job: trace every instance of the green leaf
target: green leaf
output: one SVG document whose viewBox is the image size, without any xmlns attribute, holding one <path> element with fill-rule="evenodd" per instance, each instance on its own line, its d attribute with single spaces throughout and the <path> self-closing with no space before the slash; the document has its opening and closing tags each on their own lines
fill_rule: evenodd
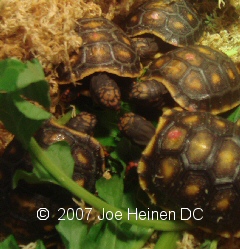
<svg viewBox="0 0 240 249">
<path fill-rule="evenodd" d="M 112 147 L 110 146 L 115 147 L 116 145 L 116 138 L 119 133 L 119 131 L 115 130 L 107 131 L 103 137 L 104 132 L 106 132 L 106 130 L 100 135 L 96 134 L 95 137 L 102 145 L 108 147 L 106 146 Z"/>
<path fill-rule="evenodd" d="M 240 106 L 238 107 L 228 116 L 228 120 L 235 123 L 236 122 L 240 119 Z"/>
<path fill-rule="evenodd" d="M 73 111 L 71 110 L 70 110 L 61 117 L 56 120 L 57 123 L 61 125 L 65 125 L 72 117 L 72 115 Z M 79 114 L 80 112 L 76 107 L 76 114 Z"/>
<path fill-rule="evenodd" d="M 20 74 L 19 75 L 17 83 L 18 89 L 21 88 L 23 88 L 27 86 L 31 83 L 40 81 L 45 79 L 45 77 L 43 69 L 41 65 L 37 59 L 34 59 L 34 60 L 26 62 L 25 70 Z"/>
<path fill-rule="evenodd" d="M 0 72 L 0 120 L 4 122 L 5 127 L 17 137 L 26 149 L 29 143 L 30 138 L 41 125 L 43 121 L 50 118 L 51 114 L 33 104 L 25 99 L 29 99 L 37 102 L 44 107 L 48 108 L 50 106 L 49 89 L 48 83 L 46 82 L 43 70 L 40 64 L 37 60 L 30 61 L 26 63 L 13 59 L 7 59 L 7 60 L 0 61 L 1 74 Z"/>
<path fill-rule="evenodd" d="M 164 248 L 173 249 L 177 249 L 177 242 L 180 241 L 181 237 L 181 233 L 177 232 L 163 232 L 157 242 L 154 248 L 155 249 L 160 249 Z"/>
<path fill-rule="evenodd" d="M 45 108 L 49 108 L 50 106 L 50 99 L 49 88 L 49 84 L 47 81 L 43 80 L 42 80 L 35 83 L 31 84 L 24 88 L 19 91 L 20 95 L 21 95 L 28 99 L 36 102 L 43 106 Z"/>
<path fill-rule="evenodd" d="M 54 160 L 54 161 L 63 171 L 68 177 L 72 178 L 74 167 L 74 159 L 72 158 L 71 151 L 70 147 L 68 143 L 64 141 L 60 141 L 51 145 L 46 151 L 47 155 Z M 16 171 L 13 177 L 13 188 L 15 188 L 20 180 L 22 179 L 29 183 L 33 183 L 31 184 L 38 183 L 49 182 L 57 184 L 59 183 L 54 179 L 52 175 L 47 172 L 42 164 L 38 162 L 36 158 L 34 157 L 32 158 L 33 166 L 33 171 L 31 172 L 27 172 L 23 170 L 16 170 Z"/>
<path fill-rule="evenodd" d="M 234 47 L 229 50 L 223 51 L 224 53 L 230 57 L 234 56 L 235 55 L 239 54 L 240 46 L 235 46 L 237 47 Z"/>
<path fill-rule="evenodd" d="M 125 169 L 124 171 L 125 166 L 125 162 L 120 159 L 115 159 L 117 156 L 114 150 L 111 154 L 110 152 L 110 156 L 105 159 L 107 159 L 106 162 L 110 170 L 114 175 L 115 173 L 124 175 L 125 173 Z"/>
<path fill-rule="evenodd" d="M 28 101 L 25 100 L 17 94 L 12 94 L 12 96 L 13 102 L 17 109 L 26 117 L 30 119 L 37 120 L 44 120 L 50 118 L 51 114 L 41 108 L 40 108 L 33 104 Z"/>
<path fill-rule="evenodd" d="M 115 111 L 111 110 L 107 110 L 95 111 L 95 115 L 97 116 L 98 124 L 96 128 L 96 129 L 94 137 L 104 146 L 114 147 L 117 146 L 120 132 L 118 128 L 119 115 L 121 116 L 124 113 L 132 111 L 131 107 L 130 107 L 129 103 L 123 102 L 121 104 L 121 109 L 120 114 Z"/>
<path fill-rule="evenodd" d="M 37 244 L 35 249 L 46 249 L 46 248 L 42 240 L 37 240 L 36 244 L 37 242 Z"/>
<path fill-rule="evenodd" d="M 37 60 L 29 61 L 26 63 L 24 63 L 18 60 L 14 59 L 5 59 L 7 60 L 0 61 L 1 75 L 0 73 L 0 91 L 4 91 L 9 92 L 15 91 L 25 87 L 34 82 L 36 82 L 41 81 L 45 79 L 44 73 L 42 67 L 38 61 Z"/>
<path fill-rule="evenodd" d="M 0 119 L 4 124 L 7 130 L 14 134 L 18 138 L 25 148 L 27 148 L 31 137 L 42 124 L 44 120 L 50 118 L 51 114 L 42 109 L 35 106 L 29 102 L 23 100 L 15 93 L 11 94 L 0 94 Z M 27 113 L 26 117 L 23 113 Z"/>
<path fill-rule="evenodd" d="M 122 100 L 121 105 L 121 117 L 124 113 L 133 112 L 134 112 L 134 105 L 133 107 L 130 103 L 126 102 L 123 102 Z"/>
<path fill-rule="evenodd" d="M 104 222 L 104 221 L 94 225 L 89 229 L 89 225 L 79 220 L 75 219 L 71 221 L 71 220 L 67 219 L 67 217 L 63 217 L 64 220 L 61 220 L 59 224 L 55 227 L 59 233 L 66 248 L 66 249 L 85 248 L 83 249 L 105 248 L 100 245 L 99 246 L 98 239 L 100 235 L 101 237 L 101 235 L 104 230 L 104 226 L 106 222 Z"/>
<path fill-rule="evenodd" d="M 126 231 L 125 233 L 120 229 L 119 224 L 111 222 L 106 222 L 104 227 L 101 229 L 101 233 L 98 233 L 94 244 L 90 242 L 89 247 L 87 242 L 84 247 L 84 248 L 89 249 L 93 248 L 98 249 L 112 248 L 115 249 L 126 249 L 124 248 L 133 249 L 141 249 L 144 245 L 151 235 L 153 231 L 152 229 L 148 229 L 135 226 L 132 226 L 130 230 L 129 228 L 128 234 Z"/>
<path fill-rule="evenodd" d="M 212 241 L 210 240 L 206 240 L 201 244 L 200 248 L 203 249 L 217 249 L 218 241 L 217 239 Z"/>
<path fill-rule="evenodd" d="M 51 145 L 46 151 L 47 155 L 53 160 L 58 167 L 62 169 L 65 174 L 69 177 L 72 178 L 74 167 L 74 160 L 71 154 L 71 149 L 68 143 L 64 141 L 60 141 Z M 33 157 L 32 156 L 32 161 L 34 166 L 33 171 L 33 173 L 39 180 L 44 181 L 54 182 L 57 183 L 51 174 L 47 171 L 46 170 L 42 164 L 38 162 L 38 160 Z"/>
<path fill-rule="evenodd" d="M 16 171 L 13 177 L 12 182 L 12 187 L 15 188 L 17 187 L 19 180 L 23 180 L 22 179 L 31 184 L 38 183 L 42 182 L 42 180 L 37 177 L 34 173 L 25 171 L 23 170 L 16 170 Z"/>
<path fill-rule="evenodd" d="M 112 158 L 113 158 L 119 161 L 122 165 L 124 167 L 131 161 L 137 160 L 140 159 L 141 155 L 141 151 L 140 147 L 137 146 L 132 144 L 129 139 L 128 139 L 125 137 L 121 137 L 121 138 L 116 147 L 114 151 L 110 154 Z"/>
<path fill-rule="evenodd" d="M 119 222 L 114 222 L 110 215 L 109 217 L 111 222 L 106 222 L 104 233 L 103 233 L 99 243 L 104 247 L 104 242 L 106 247 L 118 249 L 129 247 L 127 248 L 141 248 L 152 233 L 153 231 L 152 229 L 140 227 L 139 226 L 131 225 L 125 226 L 128 224 Z M 134 210 L 135 206 L 134 198 L 129 199 L 129 195 L 123 192 L 124 188 L 123 179 L 115 175 L 109 180 L 102 178 L 96 182 L 96 187 L 98 191 L 98 195 L 103 199 L 110 204 L 120 208 L 128 209 Z"/>
<path fill-rule="evenodd" d="M 98 126 L 96 127 L 95 136 L 98 141 L 104 146 L 116 146 L 116 138 L 119 133 L 119 130 L 117 124 L 118 120 L 118 116 L 116 112 L 111 110 L 105 110 L 96 113 L 98 122 Z"/>
<path fill-rule="evenodd" d="M 125 249 L 126 247 L 129 249 L 140 249 L 144 245 L 151 235 L 154 229 L 149 228 L 145 228 L 133 225 L 125 226 L 123 230 L 123 225 L 119 222 L 115 222 L 111 216 L 112 212 L 108 212 L 108 220 L 103 220 L 99 223 L 92 226 L 89 231 L 88 225 L 76 220 L 70 222 L 67 220 L 61 221 L 57 228 L 61 235 L 63 239 L 65 245 L 67 249 L 77 248 L 92 249 L 103 249 L 107 248 L 120 249 Z M 121 208 L 122 204 L 126 207 L 131 207 L 136 206 L 130 202 L 133 200 L 129 198 L 129 195 L 126 199 L 123 190 L 123 179 L 115 175 L 110 180 L 102 179 L 98 180 L 96 185 L 98 192 L 99 196 L 104 199 L 109 203 L 117 207 Z"/>
<path fill-rule="evenodd" d="M 217 249 L 218 245 L 218 240 L 216 240 L 218 239 L 214 240 L 211 242 L 210 249 Z"/>
<path fill-rule="evenodd" d="M 0 249 L 6 249 L 8 248 L 11 249 L 9 248 L 14 249 L 19 249 L 19 248 L 18 244 L 13 235 L 11 235 L 7 237 L 4 241 L 0 243 Z"/>
<path fill-rule="evenodd" d="M 115 206 L 120 208 L 123 197 L 123 190 L 124 186 L 123 183 L 123 179 L 119 177 L 116 175 L 115 175 L 109 180 L 108 180 L 104 178 L 99 179 L 96 183 L 96 188 L 98 192 L 98 195 L 108 203 Z"/>
<path fill-rule="evenodd" d="M 76 219 L 72 220 L 68 220 L 67 217 L 65 220 L 61 220 L 59 224 L 56 227 L 56 228 L 60 235 L 64 244 L 66 247 L 66 249 L 71 249 L 82 248 L 81 246 L 87 235 L 88 231 L 88 225 L 87 225 Z"/>
<path fill-rule="evenodd" d="M 40 64 L 37 60 L 29 61 L 26 63 L 13 59 L 8 59 L 0 62 L 0 68 L 4 70 L 2 70 L 0 76 L 0 91 L 6 92 L 8 93 L 13 92 L 17 92 L 22 95 L 31 100 L 36 101 L 47 109 L 50 105 L 49 85 L 45 78 L 43 70 Z"/>
<path fill-rule="evenodd" d="M 24 72 L 26 65 L 18 60 L 14 59 L 5 59 L 7 60 L 0 61 L 1 74 L 0 75 L 0 91 L 6 91 L 8 92 L 17 90 L 17 82 L 19 74 Z"/>
</svg>

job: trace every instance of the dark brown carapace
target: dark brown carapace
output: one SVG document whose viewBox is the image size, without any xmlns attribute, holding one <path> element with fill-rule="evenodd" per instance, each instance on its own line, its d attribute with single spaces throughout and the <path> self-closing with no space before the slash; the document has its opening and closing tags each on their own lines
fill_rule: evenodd
<svg viewBox="0 0 240 249">
<path fill-rule="evenodd" d="M 206 112 L 193 112 L 183 111 L 179 108 L 166 111 L 160 119 L 156 132 L 143 153 L 138 167 L 138 171 L 141 188 L 146 191 L 153 203 L 169 210 L 174 210 L 179 214 L 181 208 L 188 208 L 192 212 L 197 209 L 201 210 L 195 218 L 190 222 L 202 228 L 206 231 L 216 233 L 226 237 L 240 237 L 240 222 L 239 218 L 240 212 L 239 206 L 240 200 L 240 127 L 231 122 Z"/>
<path fill-rule="evenodd" d="M 189 2 L 185 0 L 176 1 L 162 0 L 164 1 L 155 0 L 151 0 L 153 1 L 148 1 L 136 9 L 135 12 L 131 13 L 126 24 L 126 32 L 130 37 L 134 37 L 143 35 L 148 34 L 152 34 L 160 38 L 164 41 L 175 46 L 179 46 L 180 47 L 194 44 L 201 36 L 203 32 L 203 25 L 201 17 L 199 16 L 197 12 Z"/>
<path fill-rule="evenodd" d="M 168 90 L 175 101 L 182 107 L 190 111 L 206 111 L 215 114 L 221 113 L 229 110 L 240 104 L 240 77 L 236 66 L 232 60 L 225 54 L 219 51 L 206 46 L 195 45 L 182 48 L 179 48 L 167 53 L 155 60 L 153 60 L 148 69 L 142 78 L 148 80 L 153 79 L 162 83 Z"/>
</svg>

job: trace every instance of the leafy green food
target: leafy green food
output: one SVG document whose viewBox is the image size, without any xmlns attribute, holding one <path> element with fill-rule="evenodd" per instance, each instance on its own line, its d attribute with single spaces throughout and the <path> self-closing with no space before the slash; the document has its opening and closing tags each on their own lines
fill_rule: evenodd
<svg viewBox="0 0 240 249">
<path fill-rule="evenodd" d="M 228 116 L 228 120 L 235 123 L 236 122 L 240 119 L 240 107 L 236 107 L 238 108 L 235 108 L 233 112 L 230 112 L 232 113 Z"/>
<path fill-rule="evenodd" d="M 51 114 L 39 108 L 38 109 L 31 103 L 20 98 L 20 96 L 16 96 L 16 94 L 8 93 L 10 94 L 0 94 L 0 120 L 4 123 L 5 127 L 19 139 L 26 149 L 27 148 L 31 137 L 34 132 L 41 126 L 44 120 L 50 118 Z M 36 116 L 34 119 L 25 115 L 26 112 L 29 112 L 29 115 L 35 114 Z"/>
<path fill-rule="evenodd" d="M 11 235 L 7 237 L 4 241 L 0 243 L 0 249 L 4 249 L 8 248 L 15 249 L 19 249 L 19 248 L 18 244 L 13 235 Z"/>
<path fill-rule="evenodd" d="M 0 120 L 4 123 L 5 127 L 17 137 L 26 148 L 27 148 L 31 137 L 35 131 L 39 128 L 44 120 L 50 118 L 51 114 L 43 109 L 26 100 L 36 101 L 40 105 L 46 108 L 50 106 L 49 88 L 48 84 L 45 80 L 45 77 L 41 65 L 35 60 L 31 62 L 23 63 L 17 60 L 9 59 L 0 62 L 1 73 L 0 76 Z"/>
<path fill-rule="evenodd" d="M 119 133 L 119 131 L 117 125 L 118 119 L 118 115 L 112 110 L 104 110 L 96 113 L 97 119 L 99 124 L 96 129 L 95 136 L 98 140 L 103 146 L 116 146 L 117 141 L 116 139 Z"/>
<path fill-rule="evenodd" d="M 4 241 L 0 243 L 0 249 L 20 249 L 21 247 L 20 248 L 16 240 L 13 235 L 11 235 L 7 237 Z M 46 249 L 45 245 L 44 245 L 43 241 L 39 240 L 35 241 L 37 242 L 30 243 L 32 244 L 31 248 L 30 246 L 27 248 L 42 249 Z"/>
<path fill-rule="evenodd" d="M 144 245 L 151 235 L 154 229 L 131 225 L 127 227 L 122 225 L 120 222 L 115 222 L 113 216 L 119 214 L 118 218 L 120 219 L 121 209 L 125 207 L 134 207 L 133 200 L 134 199 L 126 198 L 127 196 L 123 191 L 123 179 L 115 175 L 109 180 L 103 179 L 103 178 L 97 181 L 97 189 L 100 197 L 107 201 L 110 204 L 120 208 L 115 213 L 105 210 L 104 212 L 108 221 L 106 219 L 102 220 L 97 224 L 88 229 L 88 225 L 75 219 L 72 224 L 68 219 L 61 221 L 57 228 L 63 238 L 66 248 L 70 249 L 74 248 L 95 249 L 103 249 L 107 248 L 124 249 L 127 247 L 130 249 L 140 249 Z M 101 220 L 103 217 L 99 217 Z M 76 236 L 76 230 L 78 234 Z M 97 222 L 98 218 L 96 218 Z"/>
<path fill-rule="evenodd" d="M 160 237 L 155 246 L 154 249 L 163 249 L 161 248 L 176 249 L 177 247 L 177 240 L 178 242 L 181 238 L 181 233 L 177 232 L 163 232 Z"/>
<path fill-rule="evenodd" d="M 115 206 L 120 208 L 122 207 L 121 203 L 123 199 L 124 194 L 123 192 L 124 188 L 123 179 L 119 177 L 116 175 L 115 175 L 109 180 L 108 180 L 104 178 L 99 179 L 96 184 L 96 188 L 98 192 L 98 196 L 105 200 L 108 203 Z"/>
<path fill-rule="evenodd" d="M 46 249 L 46 248 L 42 240 L 37 240 L 36 245 L 36 249 Z"/>
<path fill-rule="evenodd" d="M 115 155 L 113 156 L 117 159 L 121 159 L 124 163 L 125 164 L 130 161 L 131 161 L 135 160 L 140 159 L 141 154 L 141 150 L 138 146 L 134 145 L 130 142 L 130 140 L 125 137 L 121 137 L 121 138 L 119 141 L 115 150 Z"/>
<path fill-rule="evenodd" d="M 71 151 L 70 147 L 68 143 L 64 141 L 61 141 L 51 145 L 46 151 L 46 155 L 54 161 L 58 166 L 66 175 L 67 176 L 71 178 L 73 173 L 74 167 L 74 160 L 71 155 Z M 32 160 L 34 167 L 33 172 L 39 179 L 51 181 L 53 177 L 51 176 L 36 158 L 35 159 L 34 155 Z"/>
<path fill-rule="evenodd" d="M 203 249 L 217 249 L 218 241 L 219 240 L 211 240 L 213 241 L 209 240 L 205 240 L 204 243 L 201 244 L 200 248 Z"/>
<path fill-rule="evenodd" d="M 235 55 L 239 54 L 239 52 L 240 46 L 237 46 L 227 51 L 223 51 L 230 57 L 231 57 Z"/>
<path fill-rule="evenodd" d="M 69 111 L 63 115 L 63 116 L 56 120 L 57 123 L 61 125 L 64 125 L 72 118 L 73 114 L 73 110 L 71 110 Z M 75 114 L 81 113 L 80 112 L 76 107 L 75 109 Z"/>
<path fill-rule="evenodd" d="M 74 161 L 71 155 L 71 152 L 69 144 L 64 141 L 61 141 L 54 144 L 53 144 L 46 150 L 46 154 L 59 166 L 68 177 L 72 177 L 73 172 L 74 168 Z M 39 162 L 39 161 L 35 159 L 35 157 L 34 156 L 32 162 L 34 167 L 32 172 L 27 172 L 23 170 L 17 170 L 13 178 L 13 187 L 16 187 L 19 180 L 23 179 L 29 183 L 37 183 L 47 181 L 45 182 L 50 182 L 58 184 L 49 173 Z"/>
<path fill-rule="evenodd" d="M 56 226 L 57 230 L 61 236 L 63 242 L 66 248 L 69 249 L 82 248 L 83 243 L 84 245 L 84 240 L 85 240 L 88 233 L 89 228 L 88 225 L 76 219 L 72 220 L 68 220 L 67 218 L 64 220 L 63 220 Z"/>
<path fill-rule="evenodd" d="M 22 63 L 21 61 L 14 59 L 8 59 L 0 61 L 1 74 L 0 77 L 0 91 L 4 91 L 9 92 L 17 91 L 23 88 L 27 87 L 33 83 L 38 82 L 45 81 L 45 78 L 44 73 L 42 67 L 38 61 L 37 60 L 29 61 L 25 63 Z M 46 96 L 46 93 L 45 95 L 42 96 Z"/>
</svg>

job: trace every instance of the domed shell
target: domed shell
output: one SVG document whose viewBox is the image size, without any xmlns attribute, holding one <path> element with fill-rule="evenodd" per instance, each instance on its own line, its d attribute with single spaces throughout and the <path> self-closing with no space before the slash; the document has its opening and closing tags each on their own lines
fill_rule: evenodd
<svg viewBox="0 0 240 249">
<path fill-rule="evenodd" d="M 58 222 L 59 215 L 58 212 L 59 208 L 64 206 L 55 200 L 56 192 L 52 193 L 49 188 L 44 191 L 50 191 L 45 194 L 32 190 L 37 187 L 40 191 L 45 188 L 44 184 L 32 187 L 33 184 L 26 184 L 25 190 L 21 184 L 15 189 L 8 192 L 8 206 L 7 210 L 3 216 L 1 216 L 1 229 L 6 235 L 13 234 L 19 244 L 28 244 L 32 241 L 39 239 L 44 240 L 46 246 L 49 244 L 55 243 L 54 237 L 56 233 L 55 227 Z M 52 214 L 46 220 L 42 220 L 38 219 L 37 210 L 43 207 L 45 208 Z M 60 192 L 58 188 L 58 193 Z"/>
<path fill-rule="evenodd" d="M 62 69 L 62 67 L 58 67 L 58 73 L 62 83 L 66 83 L 79 80 L 96 72 L 106 72 L 118 75 L 124 77 L 138 77 L 140 73 L 141 67 L 140 60 L 132 41 L 117 25 L 103 17 L 97 17 L 93 18 L 83 18 L 78 20 L 75 30 L 82 39 L 82 45 L 77 53 L 70 54 L 70 65 L 65 65 Z M 69 67 L 72 69 L 69 72 Z"/>
<path fill-rule="evenodd" d="M 180 47 L 194 44 L 201 36 L 203 32 L 203 26 L 202 21 L 196 11 L 190 3 L 185 0 L 175 1 L 165 0 L 161 1 L 157 0 L 148 1 L 142 5 L 134 12 L 129 16 L 129 19 L 126 23 L 126 33 L 130 36 L 137 36 L 145 34 L 152 34 L 160 38 L 164 41 L 175 46 L 180 46 Z"/>
<path fill-rule="evenodd" d="M 156 132 L 143 153 L 138 167 L 138 171 L 141 188 L 146 191 L 154 204 L 174 211 L 180 216 L 180 208 L 188 208 L 193 213 L 196 209 L 195 218 L 190 222 L 207 231 L 216 233 L 226 237 L 235 236 L 240 238 L 240 220 L 237 218 L 240 214 L 240 134 L 240 128 L 235 124 L 226 120 L 206 112 L 188 112 L 178 108 L 166 111 L 160 119 Z"/>
<path fill-rule="evenodd" d="M 44 148 L 48 148 L 50 145 L 60 141 L 65 141 L 69 144 L 71 149 L 71 153 L 75 162 L 74 166 L 73 179 L 75 181 L 81 186 L 92 192 L 95 188 L 95 183 L 97 179 L 101 177 L 105 168 L 104 151 L 102 147 L 98 141 L 94 138 L 85 133 L 80 132 L 58 124 L 54 120 L 50 120 L 36 133 L 36 138 L 40 145 Z"/>
<path fill-rule="evenodd" d="M 240 104 L 240 77 L 237 68 L 231 59 L 223 53 L 219 51 L 206 46 L 194 45 L 174 50 L 165 54 L 152 62 L 143 78 L 144 79 L 154 79 L 164 84 L 176 102 L 182 107 L 190 111 L 207 111 L 216 114 L 229 110 Z"/>
</svg>

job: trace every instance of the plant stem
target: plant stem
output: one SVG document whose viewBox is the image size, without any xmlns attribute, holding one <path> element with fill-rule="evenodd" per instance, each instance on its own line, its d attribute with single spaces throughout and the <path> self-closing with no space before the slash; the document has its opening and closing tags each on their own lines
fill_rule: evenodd
<svg viewBox="0 0 240 249">
<path fill-rule="evenodd" d="M 149 220 L 139 220 L 137 216 L 133 215 L 129 215 L 126 211 L 120 210 L 119 208 L 112 206 L 92 194 L 82 187 L 75 183 L 72 179 L 65 175 L 65 173 L 50 159 L 46 153 L 38 144 L 34 138 L 31 138 L 29 146 L 29 150 L 32 156 L 41 163 L 43 167 L 47 170 L 60 185 L 65 188 L 69 191 L 75 196 L 83 200 L 87 203 L 94 207 L 102 214 L 103 210 L 108 211 L 115 213 L 120 211 L 122 213 L 122 217 L 121 221 L 140 226 L 148 227 L 152 228 L 156 230 L 167 231 L 177 231 L 190 229 L 191 227 L 185 223 L 178 221 Z"/>
<path fill-rule="evenodd" d="M 217 249 L 218 244 L 218 240 L 216 240 L 218 239 L 214 240 L 211 242 L 210 249 Z"/>
<path fill-rule="evenodd" d="M 135 242 L 133 246 L 133 247 L 130 248 L 132 249 L 139 249 L 143 248 L 146 243 L 150 238 L 154 231 L 154 229 L 150 229 L 150 227 L 147 232 L 137 240 Z"/>
<path fill-rule="evenodd" d="M 177 247 L 177 240 L 178 242 L 181 238 L 181 234 L 178 232 L 163 232 L 160 236 L 160 237 L 157 242 L 154 248 L 155 249 L 163 249 L 161 248 L 176 249 Z"/>
</svg>

